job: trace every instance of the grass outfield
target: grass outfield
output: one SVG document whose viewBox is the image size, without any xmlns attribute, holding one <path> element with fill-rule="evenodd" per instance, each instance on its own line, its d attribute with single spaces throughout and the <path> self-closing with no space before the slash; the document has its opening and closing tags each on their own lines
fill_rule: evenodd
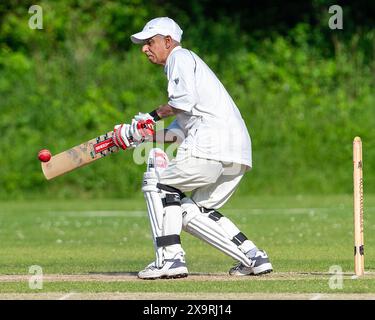
<svg viewBox="0 0 375 320">
<path fill-rule="evenodd" d="M 0 212 L 0 293 L 39 293 L 57 292 L 66 293 L 135 292 L 139 294 L 155 292 L 164 293 L 197 293 L 237 294 L 245 298 L 244 294 L 263 293 L 329 293 L 375 293 L 375 196 L 365 195 L 365 257 L 366 275 L 358 279 L 353 278 L 353 220 L 352 197 L 348 195 L 336 196 L 254 197 L 245 198 L 236 196 L 220 211 L 231 218 L 260 248 L 264 248 L 270 256 L 275 272 L 271 274 L 259 277 L 232 278 L 226 275 L 234 260 L 184 232 L 182 238 L 189 270 L 193 274 L 186 279 L 176 280 L 143 281 L 136 278 L 135 273 L 153 260 L 153 248 L 148 219 L 142 199 L 130 200 L 35 201 L 25 202 L 2 202 Z M 34 275 L 28 271 L 31 265 L 41 266 L 45 278 L 42 289 L 29 289 L 29 278 Z M 336 271 L 343 271 L 342 286 L 330 273 Z M 63 277 L 77 274 L 75 278 Z"/>
</svg>

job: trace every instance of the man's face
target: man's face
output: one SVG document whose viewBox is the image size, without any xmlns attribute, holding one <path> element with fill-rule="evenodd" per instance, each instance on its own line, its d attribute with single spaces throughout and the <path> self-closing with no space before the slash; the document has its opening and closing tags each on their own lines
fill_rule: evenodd
<svg viewBox="0 0 375 320">
<path fill-rule="evenodd" d="M 156 36 L 150 38 L 146 40 L 145 41 L 142 47 L 142 52 L 144 52 L 147 56 L 151 63 L 165 65 L 169 52 L 170 43 L 169 45 L 170 39 L 166 37 L 160 35 L 156 35 Z"/>
</svg>

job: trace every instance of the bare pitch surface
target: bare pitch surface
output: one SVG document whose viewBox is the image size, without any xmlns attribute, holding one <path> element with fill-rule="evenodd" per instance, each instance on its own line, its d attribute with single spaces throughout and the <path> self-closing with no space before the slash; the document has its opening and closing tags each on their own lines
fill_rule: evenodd
<svg viewBox="0 0 375 320">
<path fill-rule="evenodd" d="M 173 280 L 169 279 L 155 280 L 157 282 L 163 282 L 167 283 L 171 281 L 179 281 L 183 282 L 194 281 L 249 281 L 276 281 L 319 280 L 329 280 L 331 277 L 336 275 L 332 273 L 308 272 L 273 272 L 273 273 L 257 276 L 244 276 L 246 277 L 231 276 L 225 273 L 214 273 L 210 274 L 206 273 L 190 273 L 188 277 Z M 43 280 L 47 282 L 119 282 L 134 281 L 147 282 L 147 280 L 138 279 L 136 272 L 128 273 L 120 273 L 110 272 L 108 273 L 80 274 L 51 274 L 43 275 Z M 31 276 L 29 275 L 0 275 L 0 282 L 26 282 L 30 280 Z M 354 273 L 342 273 L 341 275 L 343 280 L 350 280 L 360 279 Z M 375 280 L 375 272 L 367 272 L 360 278 L 364 280 Z"/>
</svg>

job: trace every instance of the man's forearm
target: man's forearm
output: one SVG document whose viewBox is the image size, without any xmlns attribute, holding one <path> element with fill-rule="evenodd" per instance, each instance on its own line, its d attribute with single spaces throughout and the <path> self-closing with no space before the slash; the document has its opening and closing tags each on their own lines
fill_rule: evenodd
<svg viewBox="0 0 375 320">
<path fill-rule="evenodd" d="M 172 107 L 167 104 L 159 106 L 155 111 L 154 109 L 154 111 L 160 119 L 169 117 L 175 115 L 175 111 L 173 107 Z"/>
<path fill-rule="evenodd" d="M 164 143 L 172 143 L 176 142 L 181 143 L 182 140 L 180 136 L 172 131 L 167 129 L 157 131 L 155 131 L 153 136 L 152 139 L 153 142 Z M 154 119 L 155 121 L 172 116 L 177 115 L 175 114 L 179 111 L 167 104 L 163 105 L 161 105 L 156 109 L 149 113 Z"/>
</svg>

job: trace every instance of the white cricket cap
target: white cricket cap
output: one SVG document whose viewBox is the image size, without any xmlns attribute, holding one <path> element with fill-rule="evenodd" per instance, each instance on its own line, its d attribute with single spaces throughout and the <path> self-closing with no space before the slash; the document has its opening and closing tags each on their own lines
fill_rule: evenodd
<svg viewBox="0 0 375 320">
<path fill-rule="evenodd" d="M 166 17 L 161 17 L 150 20 L 145 26 L 141 32 L 134 34 L 130 37 L 132 42 L 138 44 L 143 43 L 143 41 L 152 37 L 158 34 L 165 36 L 169 35 L 173 39 L 180 43 L 183 31 L 179 26 L 173 19 Z"/>
</svg>

